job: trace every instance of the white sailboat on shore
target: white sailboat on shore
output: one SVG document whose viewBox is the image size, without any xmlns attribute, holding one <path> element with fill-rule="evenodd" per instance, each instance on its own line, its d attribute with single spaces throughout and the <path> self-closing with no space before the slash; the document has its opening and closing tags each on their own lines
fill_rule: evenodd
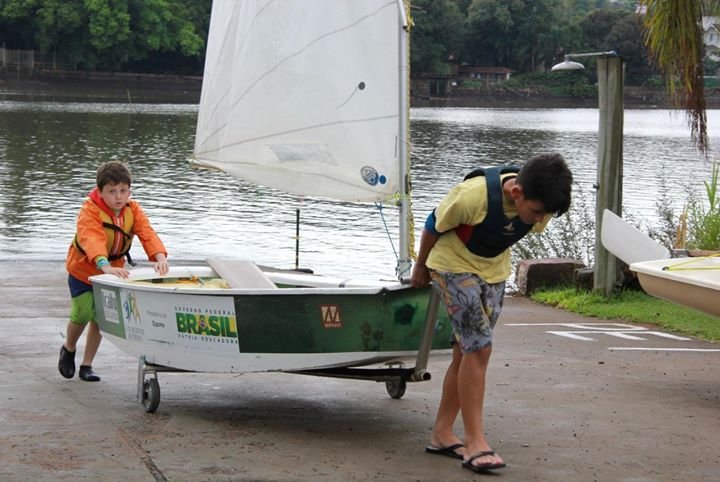
<svg viewBox="0 0 720 482">
<path fill-rule="evenodd" d="M 630 270 L 636 273 L 642 287 L 648 294 L 663 299 L 716 316 L 720 317 L 720 256 L 684 257 L 672 258 L 669 250 L 628 224 L 611 211 L 605 209 L 603 216 L 601 238 L 603 245 L 616 256 L 629 265 Z"/>
<path fill-rule="evenodd" d="M 195 145 L 196 166 L 218 169 L 238 178 L 300 195 L 331 198 L 346 202 L 385 202 L 396 198 L 400 206 L 398 280 L 350 280 L 260 268 L 245 260 L 212 260 L 209 266 L 172 267 L 168 275 L 160 278 L 150 270 L 135 270 L 128 281 L 107 275 L 92 277 L 98 320 L 105 337 L 125 351 L 139 358 L 138 396 L 149 413 L 159 405 L 158 370 L 183 370 L 224 372 L 279 371 L 386 381 L 389 394 L 399 399 L 405 391 L 405 382 L 430 379 L 425 369 L 431 350 L 447 354 L 450 325 L 444 313 L 436 316 L 438 302 L 429 289 L 416 290 L 400 282 L 410 271 L 408 120 L 408 4 L 401 0 L 214 0 Z M 398 363 L 408 357 L 416 358 L 413 368 L 400 368 Z M 394 363 L 388 368 L 356 368 L 375 363 Z M 267 206 L 271 223 L 273 206 Z"/>
</svg>

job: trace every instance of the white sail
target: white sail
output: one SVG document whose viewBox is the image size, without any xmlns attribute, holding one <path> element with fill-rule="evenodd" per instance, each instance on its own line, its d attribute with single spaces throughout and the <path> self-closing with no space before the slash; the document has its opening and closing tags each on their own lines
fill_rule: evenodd
<svg viewBox="0 0 720 482">
<path fill-rule="evenodd" d="M 399 120 L 405 105 L 398 86 L 405 81 L 406 67 L 402 63 L 400 35 L 404 35 L 402 1 L 394 0 L 214 0 L 196 136 L 195 155 L 197 164 L 220 169 L 236 177 L 291 193 L 356 201 L 385 200 L 399 191 L 400 172 L 398 167 L 406 141 Z"/>
</svg>

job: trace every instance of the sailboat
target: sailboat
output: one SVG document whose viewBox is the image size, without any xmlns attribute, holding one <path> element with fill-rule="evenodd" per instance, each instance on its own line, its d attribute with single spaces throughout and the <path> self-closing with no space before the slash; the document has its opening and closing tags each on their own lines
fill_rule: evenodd
<svg viewBox="0 0 720 482">
<path fill-rule="evenodd" d="M 160 398 L 158 371 L 248 372 L 275 371 L 384 381 L 389 394 L 397 399 L 405 393 L 406 382 L 430 379 L 426 366 L 430 353 L 447 353 L 450 324 L 430 289 L 414 289 L 400 281 L 410 276 L 410 257 L 408 60 L 409 4 L 402 0 L 214 0 L 195 142 L 194 166 L 221 170 L 237 178 L 299 195 L 365 203 L 399 200 L 400 220 L 397 280 L 350 280 L 260 267 L 248 260 L 212 259 L 204 266 L 175 266 L 162 278 L 148 268 L 133 270 L 128 280 L 105 274 L 92 278 L 98 325 L 107 339 L 127 353 L 138 358 L 138 398 L 147 412 L 156 411 Z M 401 360 L 414 356 L 415 367 L 405 368 Z M 386 363 L 384 368 L 366 367 Z"/>
<path fill-rule="evenodd" d="M 720 317 L 720 256 L 682 257 L 672 258 L 669 250 L 624 221 L 621 217 L 606 209 L 603 213 L 601 239 L 603 246 L 629 266 L 630 270 L 636 273 L 643 289 L 650 295 L 712 315 Z"/>
</svg>

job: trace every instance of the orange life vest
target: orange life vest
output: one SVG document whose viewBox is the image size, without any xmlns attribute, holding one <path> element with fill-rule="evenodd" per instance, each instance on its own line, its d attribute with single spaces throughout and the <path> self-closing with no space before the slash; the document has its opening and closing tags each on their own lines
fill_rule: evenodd
<svg viewBox="0 0 720 482">
<path fill-rule="evenodd" d="M 119 259 L 126 256 L 131 265 L 135 265 L 129 254 L 134 236 L 132 231 L 134 222 L 134 218 L 132 210 L 127 206 L 122 209 L 122 213 L 121 226 L 114 224 L 112 217 L 102 209 L 99 210 L 99 215 L 103 223 L 106 235 L 108 258 L 111 261 Z M 82 254 L 85 254 L 84 248 L 79 244 L 77 232 L 73 240 L 73 246 L 79 250 Z"/>
</svg>

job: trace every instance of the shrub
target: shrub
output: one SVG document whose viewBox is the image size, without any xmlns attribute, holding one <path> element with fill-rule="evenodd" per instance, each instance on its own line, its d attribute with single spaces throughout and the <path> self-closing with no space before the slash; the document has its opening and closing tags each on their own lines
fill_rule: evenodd
<svg viewBox="0 0 720 482">
<path fill-rule="evenodd" d="M 720 165 L 716 160 L 712 168 L 710 181 L 703 181 L 706 196 L 705 200 L 699 199 L 694 193 L 690 194 L 687 206 L 687 247 L 692 249 L 711 250 L 720 250 L 720 195 L 719 189 Z"/>
</svg>

